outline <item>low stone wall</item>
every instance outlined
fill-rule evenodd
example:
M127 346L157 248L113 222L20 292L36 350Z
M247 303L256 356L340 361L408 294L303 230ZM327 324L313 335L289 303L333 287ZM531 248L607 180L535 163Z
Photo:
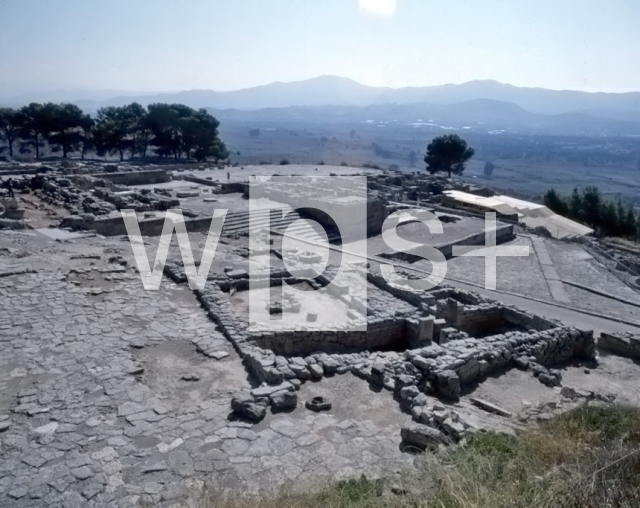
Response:
M95 229L97 234L105 236L111 236L126 235L127 231L122 217L115 217L99 218L94 221L92 229ZM139 220L140 233L144 236L159 236L162 232L164 224L164 217L160 218L155 218ZM204 218L189 219L185 220L185 225L188 232L195 232L208 231L210 227L212 218L210 217L202 217Z
M426 291L417 291L408 289L404 289L390 285L388 281L380 274L377 274L370 271L367 274L367 280L380 289L391 294L397 298L406 302L416 307L420 307L421 304L432 305L435 303L435 298L432 292Z
M204 178L202 178L188 174L184 175L180 175L174 179L177 179L187 181L203 185L215 187L219 187L221 182L218 182Z
M365 350L374 351L382 349L403 350L407 348L409 343L403 318L377 319L367 319L367 331L288 331L251 336L259 347L271 350L278 355L287 356L304 356L321 351L328 354L337 354L359 352Z
M625 333L613 334L602 332L598 341L598 347L605 350L631 358L640 358L640 337L629 332Z
M228 183L220 183L220 193L243 193L244 196L248 196L249 190L249 184L246 182L232 182Z
M116 184L131 186L132 185L143 185L169 182L171 181L171 177L165 169L159 169L157 170L128 172L106 173L93 174L92 177L100 179L104 179Z

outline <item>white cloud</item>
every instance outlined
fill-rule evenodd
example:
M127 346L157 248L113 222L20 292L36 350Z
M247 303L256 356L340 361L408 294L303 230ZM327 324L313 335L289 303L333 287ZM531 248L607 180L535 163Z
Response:
M386 17L391 17L395 12L397 5L397 0L359 0L359 6L362 11L376 15Z

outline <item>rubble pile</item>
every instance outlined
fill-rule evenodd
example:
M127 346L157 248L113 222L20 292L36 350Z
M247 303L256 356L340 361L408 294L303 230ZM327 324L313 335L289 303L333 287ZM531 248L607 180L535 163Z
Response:
M91 229L96 216L103 216L122 209L133 209L137 212L142 212L167 209L179 206L179 200L147 189L138 190L131 190L125 186L112 184L104 181L82 176L68 178L60 176L48 176L38 175L31 180L31 185L36 195L45 202L69 210L70 216L63 218L62 226L74 229Z

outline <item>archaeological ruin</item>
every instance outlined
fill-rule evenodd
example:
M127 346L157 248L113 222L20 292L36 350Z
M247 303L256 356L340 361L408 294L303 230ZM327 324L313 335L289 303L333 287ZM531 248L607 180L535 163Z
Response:
M546 212L532 222L520 204L494 201L491 189L436 176L337 166L220 166L203 163L147 165L52 161L45 164L1 164L0 178L14 178L15 197L1 196L0 233L0 506L183 506L205 485L257 494L285 485L305 486L319 477L344 478L410 467L417 454L459 444L471 435L489 430L512 433L584 404L639 403L640 312L640 255L608 245L563 222L563 235L544 234L543 227L561 223ZM192 284L183 245L173 235L166 262L158 262L166 211L180 209L196 268L203 266L210 230L222 229L203 286ZM496 289L486 287L485 251L502 246L527 247L527 255L497 257ZM145 290L132 244L143 248L151 270L161 270L159 290ZM423 254L425 245L447 262L446 276L432 287L420 289L414 284L431 274L436 264ZM487 229L483 209L470 207L466 194L484 198L497 212L495 229ZM132 210L138 222L140 238L128 231L121 211ZM391 247L384 234L389 225L408 246L401 250ZM422 210L442 226L438 233L415 214ZM359 177L365 187L349 187ZM472 255L455 254L460 246Z

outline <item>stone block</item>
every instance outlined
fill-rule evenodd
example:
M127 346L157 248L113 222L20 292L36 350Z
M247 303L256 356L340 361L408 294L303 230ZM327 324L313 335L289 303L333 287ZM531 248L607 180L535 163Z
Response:
M266 405L255 401L251 398L233 398L231 404L232 410L251 421L256 422L262 420L266 414Z
M271 406L274 411L281 411L295 408L297 405L297 393L285 390L274 393L270 396Z
M461 392L460 379L454 370L445 370L437 374L437 382L438 390L443 397L455 400L458 400Z
M401 430L401 436L402 440L405 444L422 450L433 449L437 448L439 444L446 443L447 439L442 432L434 428L422 425L413 425L411 426L403 427Z

